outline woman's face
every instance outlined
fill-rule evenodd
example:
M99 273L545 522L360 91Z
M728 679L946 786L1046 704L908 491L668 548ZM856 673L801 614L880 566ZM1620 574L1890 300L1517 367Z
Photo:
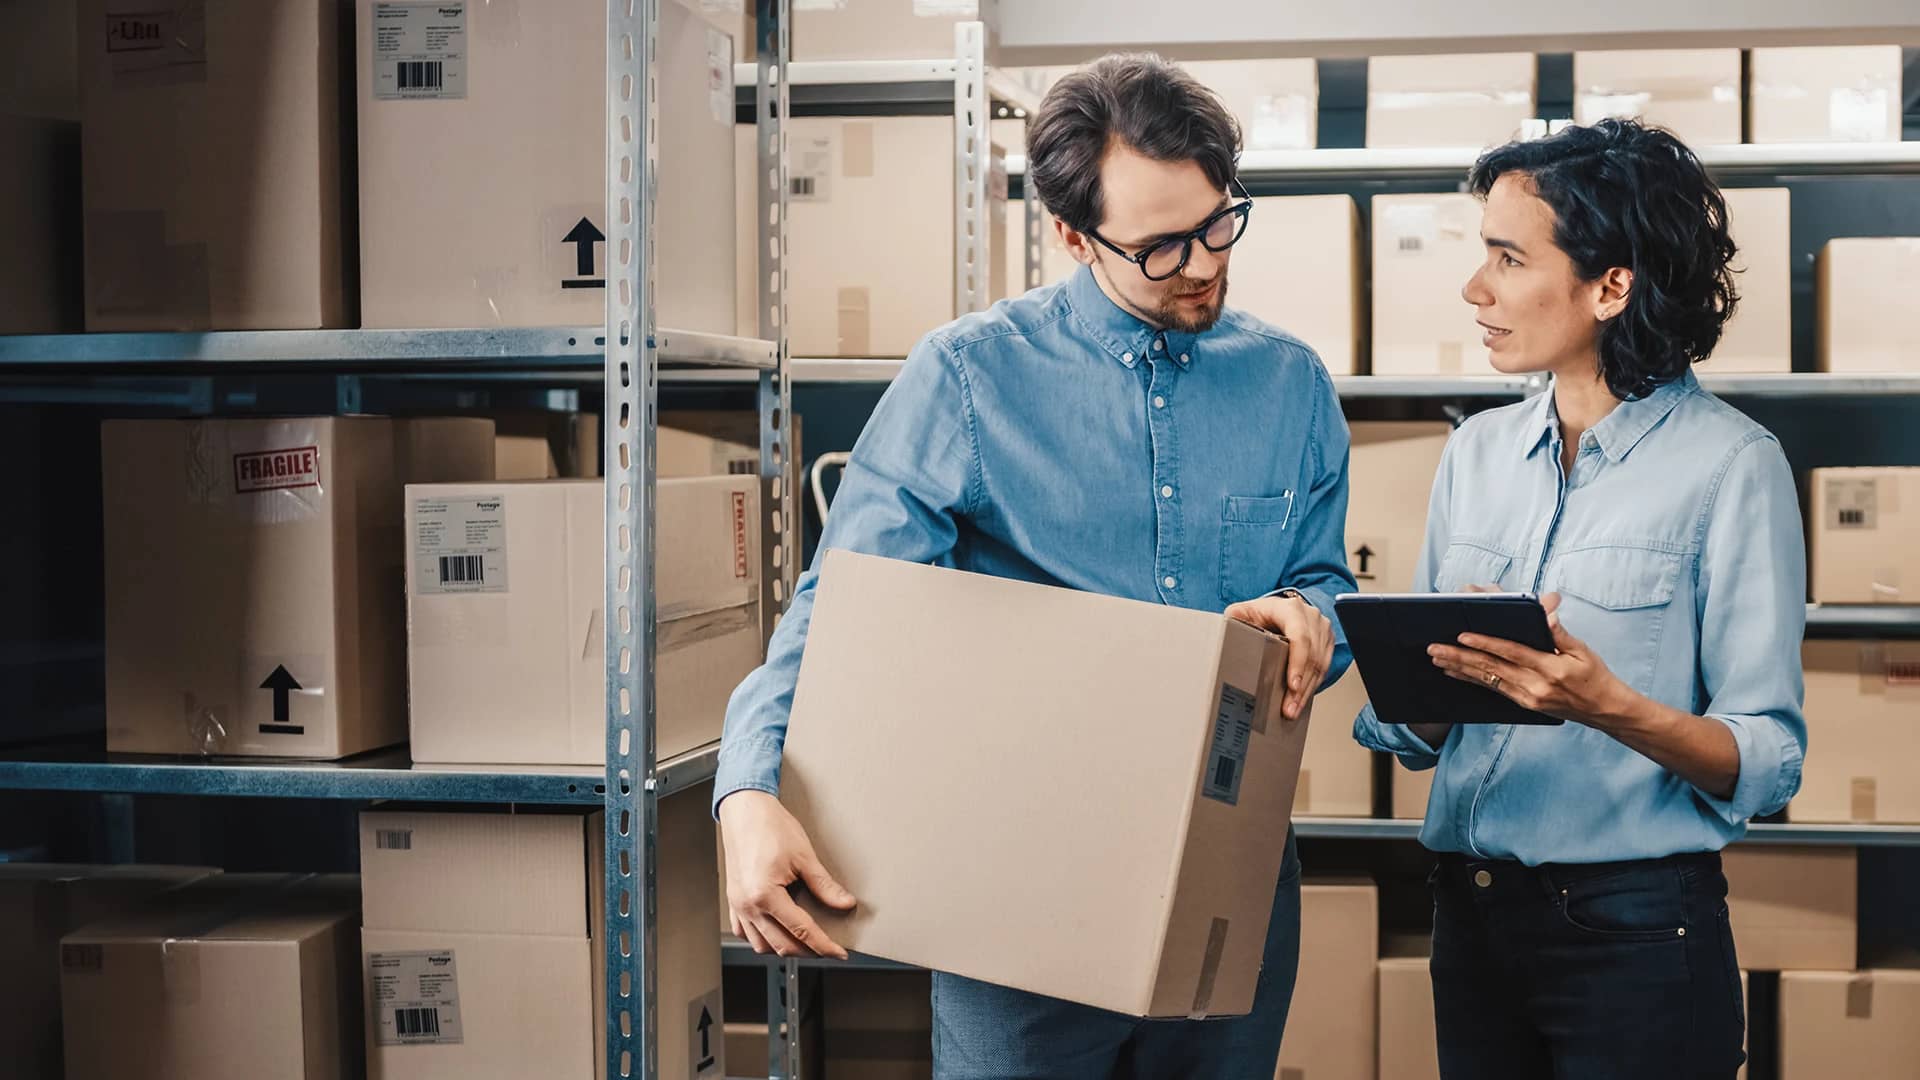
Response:
M1533 192L1531 180L1522 173L1506 173L1498 178L1486 198L1482 227L1486 259L1463 288L1462 297L1475 308L1493 366L1502 373L1587 373L1597 369L1599 337L1604 320L1625 307L1624 291L1614 296L1609 284L1622 270L1590 282L1581 280L1570 257L1553 241L1555 219L1551 208Z

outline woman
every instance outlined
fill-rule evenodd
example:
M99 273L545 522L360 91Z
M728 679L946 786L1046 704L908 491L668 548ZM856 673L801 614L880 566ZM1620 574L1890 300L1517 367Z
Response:
M1802 526L1791 469L1773 435L1699 387L1690 366L1709 357L1737 300L1724 199L1695 156L1668 133L1619 120L1491 150L1472 168L1469 187L1484 200L1485 262L1464 287L1499 371L1553 375L1549 393L1469 419L1450 440L1436 479L1416 587L1441 592L1493 589L1543 594L1557 649L1549 653L1471 634L1429 651L1439 669L1567 722L1560 726L1384 725L1368 708L1355 722L1355 738L1421 769L1438 766L1421 842L1438 853L1432 969L1441 1073L1449 1078L1733 1077L1742 1060L1744 1010L1718 852L1754 817L1779 810L1797 790L1806 740L1799 647L1805 618Z

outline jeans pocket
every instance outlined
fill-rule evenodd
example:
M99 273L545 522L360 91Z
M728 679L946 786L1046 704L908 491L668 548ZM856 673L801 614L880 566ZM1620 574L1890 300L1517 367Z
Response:
M1653 941L1684 938L1686 931L1686 892L1680 872L1670 867L1657 867L1592 878L1570 880L1560 886L1556 901L1562 919L1570 928L1584 935L1618 941Z

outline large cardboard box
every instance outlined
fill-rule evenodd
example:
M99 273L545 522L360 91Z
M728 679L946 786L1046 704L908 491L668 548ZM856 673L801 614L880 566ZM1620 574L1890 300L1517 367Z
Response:
M1864 237L1832 239L1819 253L1817 272L1818 321L1817 362L1819 371L1850 374L1904 372L1920 372L1920 309L1910 301L1920 284L1920 237Z
M595 479L541 482L410 485L406 491L408 671L413 759L432 764L604 764L606 748L604 485ZM755 475L660 481L656 500L656 753L664 760L718 739L728 697L764 657L761 623L760 481Z
M1372 56L1368 61L1368 94L1365 144L1371 148L1485 147L1503 144L1517 137L1525 122L1536 115L1536 61L1532 52L1426 56Z
M1279 714L1286 643L1218 615L835 551L827 552L785 746L781 798L807 828L823 861L863 903L850 915L822 914L824 930L850 949L1137 1016L1233 1015L1251 1008L1307 723ZM991 924L990 936L955 936L953 926Z
M789 342L795 357L903 356L926 334L955 318L955 131L950 117L802 118L789 124L788 289ZM757 169L742 168L737 189L739 232L737 327L742 336L758 336ZM996 146L989 171L988 226L984 236L989 302L1008 295L1008 260L996 249L1008 229L1004 157ZM754 127L740 125L738 153L743 162L755 161Z
M1734 264L1740 271L1735 282L1740 299L1732 318L1724 325L1722 337L1702 370L1711 373L1787 373L1792 370L1790 192L1785 188L1724 188L1730 234L1738 249Z
M0 970L7 973L0 981L0 1057L22 1080L55 1080L62 1075L60 939L76 929L133 910L157 894L218 872L209 868L173 866L101 866L16 863L0 865Z
M403 484L488 478L495 464L491 421L321 417L272 420L107 421L102 428L105 515L106 711L108 749L119 752L334 758L400 742L405 738Z
M1805 711L1812 750L1803 765L1801 787L1789 806L1789 817L1796 822L1920 823L1920 722L1920 642L1896 640L1878 641L1809 640L1802 645L1806 688Z
M1901 140L1903 132L1902 105L1903 54L1899 45L1877 46L1755 48L1750 55L1749 139L1752 143L1799 143Z
M1479 232L1483 208L1477 199L1464 193L1377 195L1372 197L1372 304L1371 373L1377 375L1495 375L1474 308L1462 299L1461 291L1486 258Z
M0 108L0 334L61 333L82 330L79 182L79 126L71 121L11 114Z
M1293 334L1315 349L1332 375L1359 375L1362 338L1362 291L1358 211L1350 195L1256 197L1246 232L1231 250L1227 303Z
M953 59L956 54L956 24L981 19L978 0L805 0L792 6L791 53L794 61L900 59L912 60Z
M606 240L606 5L595 0L550 0L533 13L514 4L433 5L357 1L362 318L367 327L601 325L610 260L619 255ZM734 185L732 38L678 0L659 3L657 213L654 223L655 304L661 326L732 334L736 247L728 194ZM423 162L431 162L432 183L422 183Z
M1811 597L1817 603L1912 603L1920 593L1920 545L1913 542L1920 520L1920 468L1829 468L1810 471L1809 548Z
M1669 130L1690 146L1739 144L1743 138L1741 50L1732 49L1579 51L1574 54L1575 120L1585 126L1607 117L1634 118Z
M825 1075L838 1080L932 1080L932 1013L930 977L923 971L828 971L823 978Z
M1349 669L1336 683L1316 696L1296 787L1293 808L1294 816L1371 817L1373 812L1374 768L1373 753L1353 740L1352 722L1368 700L1357 670Z
M1905 968L1878 968L1853 972L1784 972L1779 979L1779 1077L1783 1080L1824 1080L1838 1076L1892 1080L1911 1075L1914 1063L1920 1060L1920 970Z
M342 145L343 21L335 0L197 0L164 8L142 0L81 0L78 6L85 230L86 328L91 331L181 331L338 327L351 325L351 298Z
M1724 851L1724 871L1729 883L1728 907L1741 967L1751 971L1850 970L1855 966L1858 930L1858 857L1854 848L1791 847L1739 845Z
M1377 1066L1380 1080L1439 1080L1431 968L1431 939L1423 935L1395 935L1382 942L1382 954L1377 966L1378 977Z
M520 435L496 435L494 479L512 481L553 479L558 477L558 467L551 445L544 437Z
M356 965L359 888L352 875L217 875L157 897L141 910L69 933L61 945L66 1080L104 1080L135 1075L163 1080L343 1080L361 1075L362 1050Z
M1180 65L1214 92L1234 115L1242 128L1243 149L1253 151L1311 149L1317 145L1318 83L1317 62L1311 58L1193 61Z
M1309 877L1302 887L1299 969L1275 1076L1277 1080L1371 1080L1375 1075L1378 988L1376 968L1379 951L1379 902L1377 886L1367 878Z
M1424 820L1429 806L1434 770L1430 769L1416 771L1409 769L1395 757L1390 781L1389 794L1391 806L1391 816L1396 819Z
M368 1080L522 1080L526 1077L583 1078L608 1076L605 1055L605 828L602 812L575 808L521 809L515 811L382 809L361 814L360 843L366 914L363 936ZM702 785L659 803L657 1013L661 1075L704 1080L726 1076L719 944L711 915L717 899L709 786Z

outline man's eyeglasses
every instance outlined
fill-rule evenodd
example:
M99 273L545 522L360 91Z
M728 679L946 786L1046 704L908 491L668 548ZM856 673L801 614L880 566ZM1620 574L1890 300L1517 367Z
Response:
M1252 199L1236 176L1231 182L1243 200L1219 210L1190 232L1165 238L1136 253L1129 253L1093 230L1087 230L1089 235L1124 259L1137 265L1148 280L1157 282L1170 279L1181 271L1190 259L1193 243L1198 240L1211 252L1222 252L1233 246L1244 234L1252 207Z

